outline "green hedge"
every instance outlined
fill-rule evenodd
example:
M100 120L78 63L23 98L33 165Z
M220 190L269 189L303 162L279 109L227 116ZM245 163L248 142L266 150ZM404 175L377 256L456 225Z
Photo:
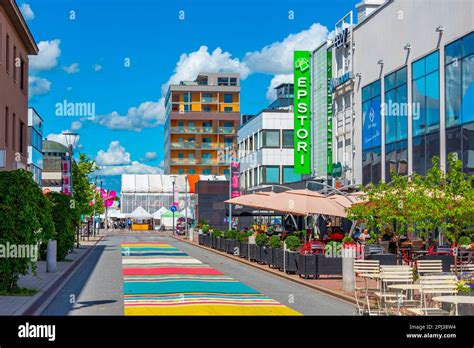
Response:
M52 206L49 200L43 195L41 190L32 178L32 174L24 170L17 170L0 172L0 244L5 245L9 244L22 245L38 245L38 243L44 243L54 235L55 231L51 213ZM36 270L36 262L30 258L8 258L2 257L0 260L0 291L5 291L9 292L16 288L19 276L27 274L30 265L34 273Z

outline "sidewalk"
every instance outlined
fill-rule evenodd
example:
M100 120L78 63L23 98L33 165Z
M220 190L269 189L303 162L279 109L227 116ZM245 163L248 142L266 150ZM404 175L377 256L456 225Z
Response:
M355 303L354 292L347 292L342 289L342 278L333 278L331 277L315 279L305 279L296 274L287 274L276 269L271 268L267 265L263 265L256 262L252 262L246 259L223 252L198 244L198 235L196 232L192 242L187 238L180 236L173 236L174 238L201 248L232 259L250 266L300 284L306 286L310 287L318 291L322 292L351 303Z
M89 241L80 241L80 248L76 249L66 257L67 261L57 262L57 273L46 273L46 261L37 261L36 276L29 272L26 276L21 276L18 282L18 286L22 288L34 289L39 291L33 296L0 296L0 315L4 315L8 316L15 315L25 315L25 313L35 302L47 292L57 290L53 287L59 287L64 284L56 284L57 280L68 273L68 272L77 262L81 262L83 258L104 236L91 237Z

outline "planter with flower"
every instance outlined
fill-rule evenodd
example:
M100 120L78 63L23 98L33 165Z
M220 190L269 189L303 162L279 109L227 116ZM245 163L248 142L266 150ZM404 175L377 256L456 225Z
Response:
M296 273L298 270L298 254L297 250L301 245L300 237L293 235L286 238L284 242L285 242L287 251L285 251L285 269L286 273Z

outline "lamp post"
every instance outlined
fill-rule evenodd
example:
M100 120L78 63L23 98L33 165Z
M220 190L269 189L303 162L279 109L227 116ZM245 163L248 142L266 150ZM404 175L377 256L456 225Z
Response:
M172 198L172 207L174 207L175 197L175 180L176 176L172 175L171 177L172 183L172 193L173 191ZM172 208L172 232L174 236L175 234L175 208Z
M72 173L73 173L72 167L73 163L73 150L76 144L78 136L78 133L70 132L63 132L62 135L64 135L68 149L69 160L70 162L70 173L71 171L70 178L71 194L72 198L74 196L73 181L73 177ZM79 248L79 229L76 227L77 248Z

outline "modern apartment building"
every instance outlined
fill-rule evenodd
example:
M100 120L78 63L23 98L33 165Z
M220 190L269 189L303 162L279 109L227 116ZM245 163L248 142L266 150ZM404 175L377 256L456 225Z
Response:
M39 52L35 42L21 13L14 0L0 0L0 119L0 170L26 169L28 160L27 150L28 124L28 55L35 55Z
M272 185L283 185L301 180L302 176L294 173L294 125L293 102L293 84L282 84L276 87L277 98L267 109L263 110L240 128L238 134L240 173L240 185L242 189L250 189Z
M29 138L28 153L28 170L33 173L33 178L40 187L42 184L43 155L42 149L43 135L43 121L39 114L37 113L35 109L30 107L28 110L28 134Z
M442 0L420 1L389 0L367 16L363 16L353 31L355 45L353 69L355 73L354 89L355 131L355 178L357 183L377 182L381 179L390 182L392 170L402 175L416 172L423 175L432 167L431 161L434 156L440 156L442 168L446 168L447 153L455 152L462 161L464 171L470 174L474 172L474 2L462 0Z
M166 111L165 134L165 161L164 166L166 174L190 174L221 175L229 173L229 160L230 150L235 151L237 147L237 130L240 125L240 79L239 74L227 73L199 73L194 81L183 81L179 84L170 86L165 100Z
M62 144L53 141L43 140L42 144L43 152L42 189L43 187L43 192L63 192L63 162L66 166L69 162L68 158L68 148Z

